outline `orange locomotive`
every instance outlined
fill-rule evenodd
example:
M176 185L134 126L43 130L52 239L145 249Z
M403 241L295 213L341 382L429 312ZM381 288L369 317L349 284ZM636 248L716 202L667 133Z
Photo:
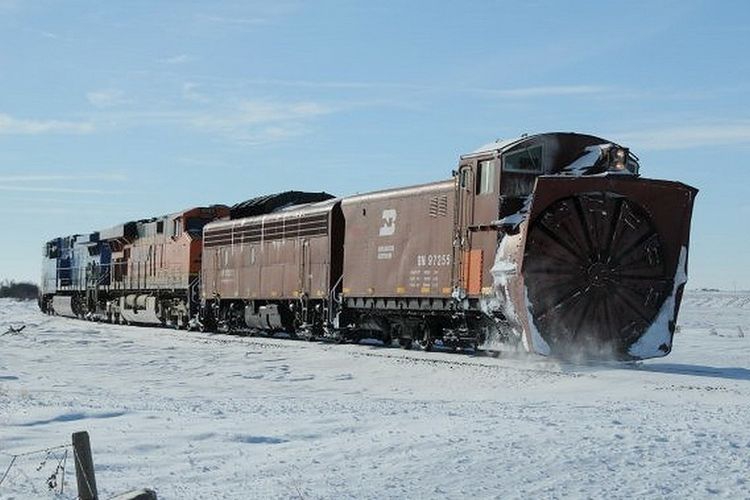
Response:
M198 280L201 268L203 226L215 218L228 216L229 208L222 205L199 207L156 218L129 222L92 234L87 240L88 248L94 259L84 263L81 259L72 259L50 251L59 247L57 240L47 243L40 301L42 311L68 316L104 320L121 323L164 324L185 327L198 310ZM59 278L70 273L79 279L63 281Z

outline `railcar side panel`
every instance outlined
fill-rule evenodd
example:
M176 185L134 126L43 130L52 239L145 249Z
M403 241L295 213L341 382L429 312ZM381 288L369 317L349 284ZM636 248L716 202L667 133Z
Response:
M450 298L453 288L454 239L455 233L455 180L443 182L352 197L344 200L342 204L346 225L344 260L343 295L347 298L426 297Z
M340 273L340 264L331 263L335 259L340 259L340 243L336 241L342 225L339 202L325 202L301 208L274 213L267 215L212 223L206 227L204 237L202 284L202 296L206 300L218 297L223 300L235 299L266 300L292 300L304 296L314 298L324 298L328 296Z

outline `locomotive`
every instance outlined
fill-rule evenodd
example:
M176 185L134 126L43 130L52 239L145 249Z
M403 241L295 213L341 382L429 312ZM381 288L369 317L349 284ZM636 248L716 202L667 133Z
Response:
M452 349L505 349L512 345L543 355L601 357L630 360L664 356L671 352L676 320L686 280L691 215L697 190L679 182L641 178L638 158L625 147L596 136L573 133L545 133L492 142L462 157L448 180L340 198L323 193L289 192L257 198L237 205L201 207L159 218L128 223L111 230L53 240L46 245L40 306L45 312L115 322L168 325L231 333L285 333L302 338L347 342L370 338L430 350L437 344Z

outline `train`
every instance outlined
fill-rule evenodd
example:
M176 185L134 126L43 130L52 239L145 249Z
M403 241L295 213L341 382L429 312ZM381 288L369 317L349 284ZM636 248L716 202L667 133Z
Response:
M672 349L677 317L686 281L691 218L697 189L680 182L642 178L638 157L627 148L604 138L572 132L550 132L494 141L460 157L457 166L445 180L343 197L300 191L264 195L238 204L196 207L163 216L124 223L106 230L57 238L45 243L39 306L46 313L112 323L168 326L214 332L269 335L281 332L300 339L354 342L370 338L407 348L465 350L519 349L543 355L636 360L666 356Z

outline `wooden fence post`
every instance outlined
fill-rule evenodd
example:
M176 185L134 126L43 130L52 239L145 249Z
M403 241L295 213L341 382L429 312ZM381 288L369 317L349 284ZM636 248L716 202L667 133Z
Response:
M94 468L89 436L86 431L73 433L72 439L78 491L78 496L80 500L98 500L98 496L95 478Z

